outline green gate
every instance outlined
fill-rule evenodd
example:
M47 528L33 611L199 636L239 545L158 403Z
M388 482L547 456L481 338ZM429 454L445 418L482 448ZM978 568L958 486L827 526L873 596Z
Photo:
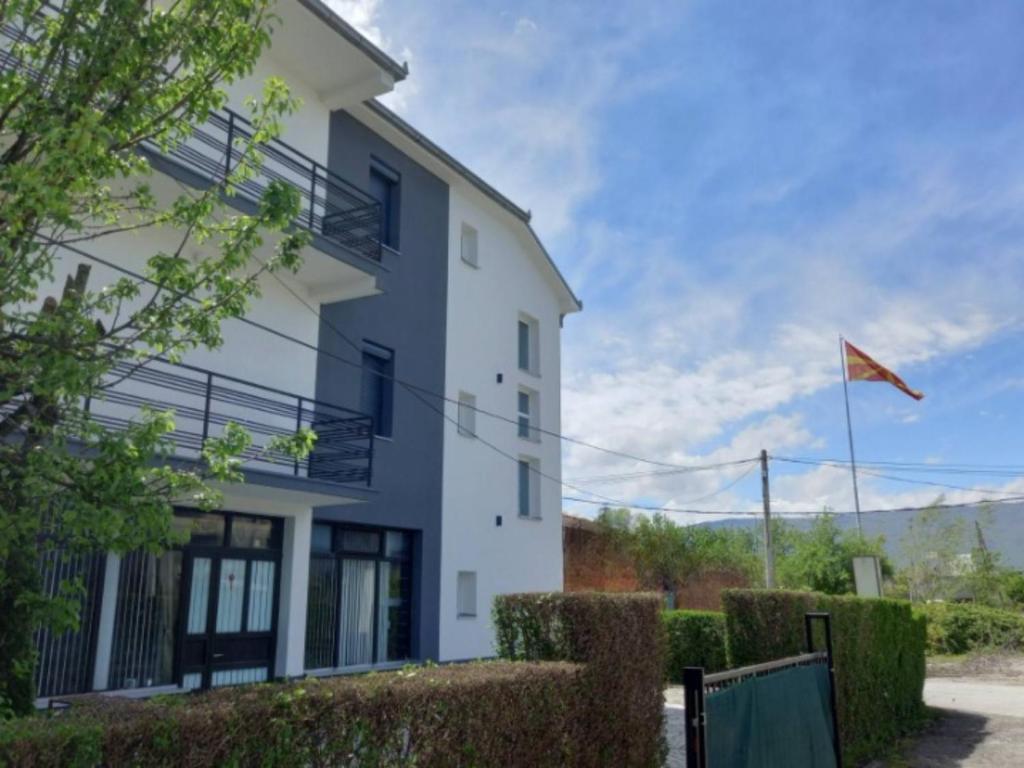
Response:
M810 613L805 616L808 652L801 655L708 675L699 667L688 667L684 673L686 713L686 768L842 768L836 714L830 614ZM812 626L815 621L824 622L826 650L814 652Z

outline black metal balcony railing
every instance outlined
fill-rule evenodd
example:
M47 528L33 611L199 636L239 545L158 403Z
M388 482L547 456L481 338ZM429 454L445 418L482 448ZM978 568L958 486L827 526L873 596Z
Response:
M302 199L301 212L295 224L368 258L379 261L381 257L381 204L369 195L285 142L276 139L255 148L255 162L259 169L255 175L235 187L236 194L256 203L273 180L295 187ZM251 144L254 130L250 122L231 110L212 113L206 123L194 128L190 136L173 146L166 154L184 167L215 183L223 181L236 167L244 151L243 146ZM147 146L159 154L164 154L154 143Z
M88 403L93 419L108 429L122 429L146 407L156 410L174 410L176 429L168 436L182 458L198 458L206 439L221 435L226 425L232 422L246 429L252 437L252 445L241 455L246 467L263 469L342 484L370 483L372 474L373 442L373 423L371 417L358 412L189 365L172 363L157 359L142 365L121 362L111 374L110 385L101 398ZM317 435L314 450L305 460L297 461L287 454L268 449L272 438L292 435L301 427L311 428Z
M255 146L253 161L258 168L257 174L235 187L235 194L256 204L272 181L279 181L296 188L301 198L300 213L294 224L371 260L381 261L381 203L367 193L284 141L275 139ZM211 113L206 122L193 128L192 133L166 150L154 142L146 142L146 149L155 154L170 159L212 183L222 183L237 166L246 146L253 142L253 124L230 109ZM46 75L29 68L0 41L0 71L19 69L30 72L43 88L46 83ZM14 43L24 43L28 39L25 31L10 23L0 25L0 36Z

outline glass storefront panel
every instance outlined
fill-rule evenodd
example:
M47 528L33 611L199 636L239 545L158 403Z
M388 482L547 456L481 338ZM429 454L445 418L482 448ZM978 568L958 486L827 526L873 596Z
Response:
M272 520L239 516L234 516L231 523L230 546L235 547L253 549L267 549L275 546L274 536L275 528Z
M316 543L325 541L332 526L319 524L314 527L307 608L306 669L359 666L406 659L410 657L411 619L411 533L396 531L334 528L333 537L340 551L329 557Z
M342 581L340 611L340 639L339 658L341 666L349 666L370 664L374 663L374 624L373 620L375 591L374 577L375 563L370 560L342 559Z
M224 558L221 562L216 624L216 633L229 633L241 631L246 572L246 561L239 559L230 559Z

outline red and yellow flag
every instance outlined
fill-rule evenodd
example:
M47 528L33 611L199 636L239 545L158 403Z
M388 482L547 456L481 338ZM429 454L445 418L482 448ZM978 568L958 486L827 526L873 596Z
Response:
M886 381L916 400L920 400L925 396L922 392L912 389L897 375L848 342L844 340L847 366L847 377L849 381Z

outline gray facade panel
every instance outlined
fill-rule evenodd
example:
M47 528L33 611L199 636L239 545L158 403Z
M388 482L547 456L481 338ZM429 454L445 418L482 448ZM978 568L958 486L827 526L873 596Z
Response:
M365 189L369 187L371 164L380 162L399 176L399 252L384 256L393 271L388 277L384 294L324 306L320 331L316 397L322 401L360 408L361 371L334 358L339 357L360 364L362 354L331 329L332 325L358 345L369 342L394 350L395 376L434 392L444 392L449 200L448 185L341 110L331 116L328 168ZM377 496L364 503L317 509L316 520L400 528L416 531L413 607L413 656L421 658L438 658L443 435L446 421L401 385L393 386L393 437L375 440L372 486ZM431 406L440 409L443 405L428 398Z

